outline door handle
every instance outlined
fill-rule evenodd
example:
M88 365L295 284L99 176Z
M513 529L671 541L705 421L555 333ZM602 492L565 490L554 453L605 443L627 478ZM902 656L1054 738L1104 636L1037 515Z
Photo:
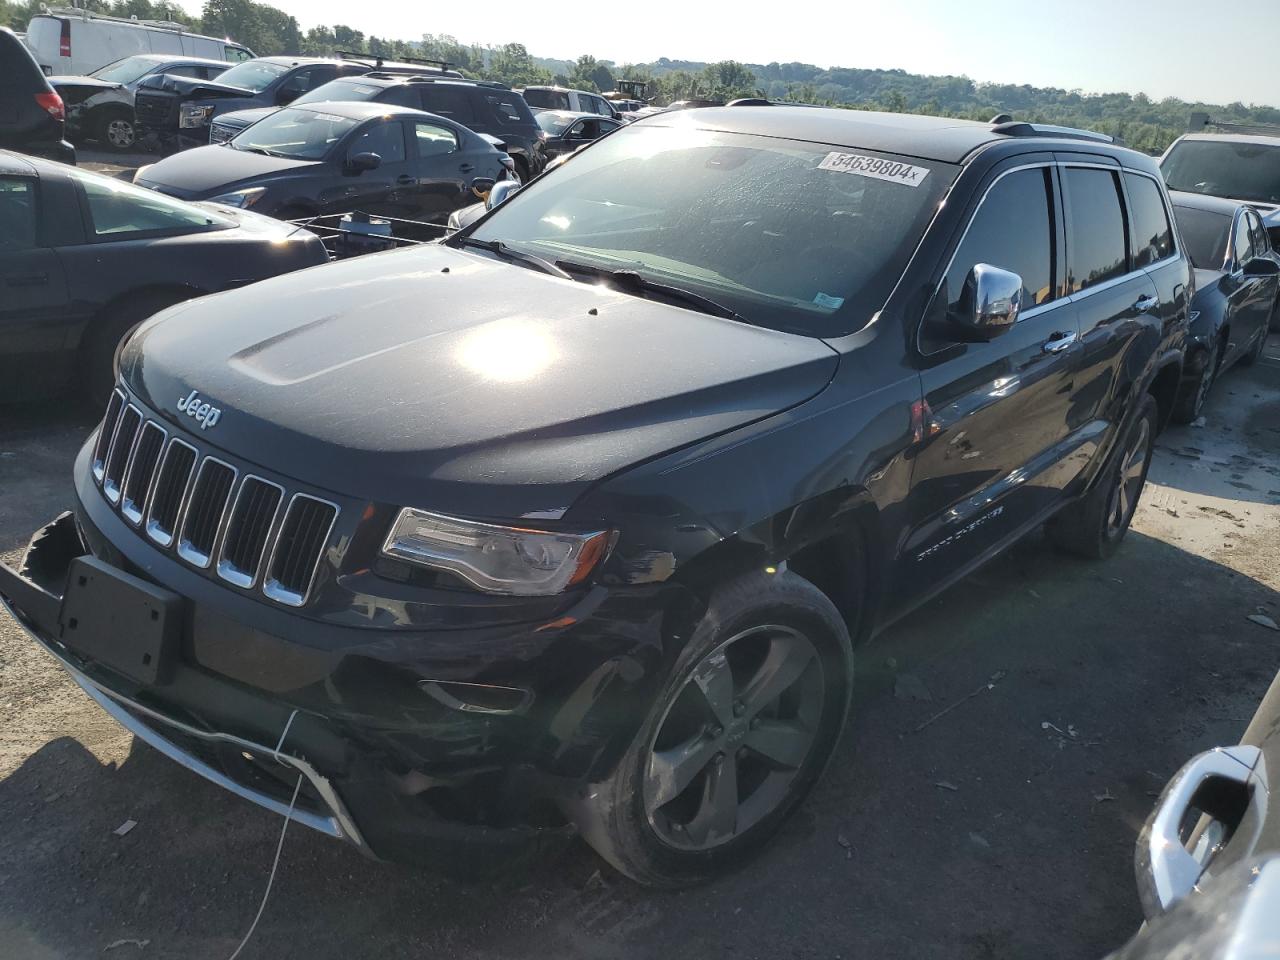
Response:
M1052 338L1043 344L1043 350L1047 353L1057 353L1065 350L1077 341L1077 335L1075 332L1056 332Z
M416 183L416 179L410 175L402 174L396 178L396 183L400 185L411 185Z
M46 273L13 276L6 278L6 285L12 287L28 287L46 285L49 281L49 275Z
M465 162L460 165L459 170L464 173L474 171L474 164L467 162Z
M1215 844L1241 828L1248 828L1252 835L1235 839L1249 841L1246 857L1256 843L1266 817L1270 797L1264 755L1257 746L1243 745L1206 751L1188 762L1167 785L1152 815L1138 837L1136 868L1140 896L1147 918L1158 917L1193 890L1216 850ZM1201 809L1212 822L1192 851L1186 848L1181 826L1189 811ZM1210 796L1240 795L1241 786L1248 797L1243 809L1222 809ZM1219 787L1236 785L1236 790L1213 790L1215 780Z
M1159 302L1157 297L1150 295L1145 295L1138 298L1133 305L1133 309L1139 312L1146 312L1154 308Z

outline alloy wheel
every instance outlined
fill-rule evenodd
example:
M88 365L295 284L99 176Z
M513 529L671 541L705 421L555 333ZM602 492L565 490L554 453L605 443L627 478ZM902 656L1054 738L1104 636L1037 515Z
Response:
M134 145L135 139L134 127L130 121L122 119L115 119L108 122L105 128L105 133L109 144L116 149L126 149Z
M783 804L793 781L812 752L822 715L825 695L824 666L813 643L798 630L780 625L762 625L736 634L708 654L692 672L666 710L650 743L643 781L643 806L650 826L662 842L682 850L705 850L724 844L750 829Z
M1137 505L1144 478L1150 435L1149 421L1145 418L1139 420L1132 441L1123 456L1118 477L1110 499L1107 515L1107 533L1109 537L1118 536L1124 529Z

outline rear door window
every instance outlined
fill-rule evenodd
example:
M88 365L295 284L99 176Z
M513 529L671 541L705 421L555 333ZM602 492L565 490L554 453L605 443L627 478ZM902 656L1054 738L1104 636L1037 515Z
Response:
M422 109L450 119L467 126L475 118L468 90L455 87L447 87L434 84L423 84L421 88Z
M404 161L406 157L406 149L403 125L399 120L378 121L357 137L348 151L348 156L369 152L377 154L384 163Z
M1069 207L1068 229L1069 289L1073 294L1124 275L1127 271L1126 228L1116 173L1105 169L1069 167L1062 170Z
M31 249L36 246L36 228L37 224L35 186L31 179L0 176L0 251L15 251Z
M420 157L438 156L454 152L460 148L457 135L452 129L428 122L415 122L414 127L417 152Z
M1012 172L998 180L985 197L970 223L946 276L946 294L950 310L957 310L968 274L976 264L983 263L1016 273L1023 279L1023 309L1051 302L1055 294L1054 269L1054 227L1050 173L1047 167Z
M1125 173L1124 177L1129 199L1133 233L1132 252L1135 269L1161 261L1173 253L1172 230L1160 190L1155 181L1150 178L1135 174Z

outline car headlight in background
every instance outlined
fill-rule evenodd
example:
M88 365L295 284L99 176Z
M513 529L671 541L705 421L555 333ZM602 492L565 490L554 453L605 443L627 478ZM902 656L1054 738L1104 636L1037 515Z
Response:
M245 209L254 205L266 192L266 187L257 187L236 191L210 198L209 202Z
M457 519L410 508L402 508L382 549L385 555L418 565L455 574L482 591L498 594L532 596L553 595L586 579L608 553L616 536L611 530L583 534L501 526Z
M192 103L184 103L180 105L179 128L196 128L206 126L209 122L214 110L213 105L203 105Z

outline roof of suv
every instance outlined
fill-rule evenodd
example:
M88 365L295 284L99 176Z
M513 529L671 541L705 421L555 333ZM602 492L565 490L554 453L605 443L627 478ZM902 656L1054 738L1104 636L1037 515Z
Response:
M1069 141L1076 150L1082 142L1099 147L1113 147L1102 135L1048 128L1039 131L1027 124L996 124L950 118L818 107L777 105L762 106L710 107L689 111L658 112L635 122L646 125L686 124L731 132L851 146L959 164L984 144L1007 139L1036 143Z
M447 86L459 86L475 88L510 90L509 86L498 81L478 80L444 74L435 74L425 71L419 74L409 73L399 70L383 76L381 67L359 78L361 82L380 83L387 87L412 83L429 83Z
M374 117L406 114L415 116L422 115L435 116L419 109L372 101L318 101L311 103L287 106L282 109L294 109L326 114L359 121Z

